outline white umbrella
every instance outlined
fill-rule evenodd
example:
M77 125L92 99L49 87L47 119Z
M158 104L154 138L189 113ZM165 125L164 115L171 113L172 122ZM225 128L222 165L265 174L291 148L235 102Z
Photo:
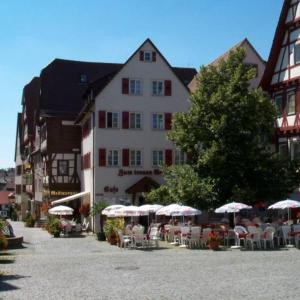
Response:
M110 216L113 216L115 211L121 209L119 208L123 208L125 206L123 205L111 205L109 206L104 209L103 208L102 215Z
M171 204L162 208L157 211L156 210L156 215L162 215L171 216L173 212L180 209L181 207L181 205L177 204Z
M289 199L285 199L287 200L284 200L277 202L274 204L268 207L268 209L288 209L288 221L290 218L290 209L293 208L299 208L300 206L300 202L293 200Z
M49 213L53 215L72 215L74 210L73 209L73 208L67 206L59 205L61 206L57 206L52 208L48 210Z
M142 214L139 209L139 207L135 206L124 206L124 207L114 211L115 216L118 217L128 217L141 216ZM144 215L146 215L145 213Z
M193 208L189 206L185 206L183 205L178 209L174 209L172 213L170 214L173 216L193 216L202 214L202 212L200 210Z
M215 213L234 213L234 225L235 223L235 213L238 212L243 209L250 209L253 207L242 203L232 202L227 204L226 204L216 209L215 208Z
M148 215L148 225L149 227L150 219L149 221L150 215L150 213L154 213L163 207L162 205L154 204L146 204L141 206L140 205L139 209L142 215Z

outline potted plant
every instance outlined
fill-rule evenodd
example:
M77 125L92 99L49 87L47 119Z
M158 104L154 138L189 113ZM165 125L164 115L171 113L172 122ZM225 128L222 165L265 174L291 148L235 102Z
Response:
M61 225L59 219L51 217L47 219L46 227L47 231L55 237L59 237L62 229L61 230Z
M220 242L220 238L218 234L216 232L212 231L211 231L208 236L208 243L209 249L214 250L218 250L219 248Z
M96 217L98 214L100 217L100 231L96 233L96 235L97 239L101 241L105 241L106 236L103 229L103 216L101 216L101 214L102 210L108 206L106 202L102 201L98 202L96 202L93 206L90 211L90 215L94 217Z
M119 218L115 218L113 219L108 219L105 224L103 229L107 240L111 245L117 245L118 241L118 230L123 230L124 228L124 220Z

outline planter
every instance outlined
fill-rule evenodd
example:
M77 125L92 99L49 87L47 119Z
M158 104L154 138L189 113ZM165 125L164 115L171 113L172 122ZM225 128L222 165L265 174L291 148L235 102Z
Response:
M218 250L219 248L219 241L210 241L209 244L209 249L214 250Z
M106 239L105 234L103 232L100 232L96 233L96 239L99 241L105 241Z
M107 238L107 240L111 245L117 245L117 237L114 235L110 236Z
M60 232L55 232L53 235L54 238L59 238L60 236Z

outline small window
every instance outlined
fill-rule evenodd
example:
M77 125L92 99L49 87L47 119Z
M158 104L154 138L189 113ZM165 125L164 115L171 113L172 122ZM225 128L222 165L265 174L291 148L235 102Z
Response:
M152 116L152 128L155 129L164 129L164 114L160 113L154 113Z
M69 171L68 160L58 160L58 172L57 170L58 174L56 175L63 176L67 176L69 175Z
M141 129L141 113L130 113L129 128L132 129Z
M280 143L279 146L279 155L283 157L288 157L289 152L288 149L288 143L286 142L284 143Z
M164 91L164 86L163 81L152 81L152 95L155 96L162 96Z
M148 62L152 61L151 52L147 51L145 51L144 54L144 61Z
M295 159L299 160L300 158L300 141L295 141L297 142L292 142L292 144L291 144L293 148L293 159Z
M109 128L119 128L119 113L115 112L107 112L107 122L106 127Z
M130 150L130 166L137 167L141 166L141 150Z
M294 51L294 63L296 64L300 64L300 44L295 44Z
M80 74L80 83L83 84L87 83L88 80L87 75L88 74Z
M108 155L107 160L108 166L114 167L115 166L119 166L119 151L117 150L108 150Z
M289 93L288 92L287 99L287 111L288 115L296 114L295 113L295 93L293 92Z
M155 166L159 166L163 165L164 162L163 157L163 151L161 150L154 150L152 153L152 165Z
M275 105L277 110L277 116L280 117L282 116L282 95L276 95L274 101L275 101Z
M131 79L130 82L130 95L141 95L141 80Z
M175 153L175 157L174 162L175 160L175 165L183 165L185 162L185 154L184 152L180 150L176 150Z

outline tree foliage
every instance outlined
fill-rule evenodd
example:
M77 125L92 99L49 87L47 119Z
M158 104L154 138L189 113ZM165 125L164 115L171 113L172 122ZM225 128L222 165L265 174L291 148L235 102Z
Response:
M249 82L255 75L255 70L244 64L245 52L242 48L229 53L228 59L222 61L216 66L211 65L201 68L197 80L197 90L190 97L190 110L186 113L178 113L173 120L173 129L169 135L169 139L175 143L178 148L189 154L190 160L190 167L171 168L165 172L166 187L162 187L160 191L168 192L171 199L179 201L183 200L198 207L219 205L229 200L243 201L250 203L260 200L283 198L299 184L298 164L279 157L271 151L271 145L274 134L274 121L276 117L276 109L270 98L260 89L249 89Z

